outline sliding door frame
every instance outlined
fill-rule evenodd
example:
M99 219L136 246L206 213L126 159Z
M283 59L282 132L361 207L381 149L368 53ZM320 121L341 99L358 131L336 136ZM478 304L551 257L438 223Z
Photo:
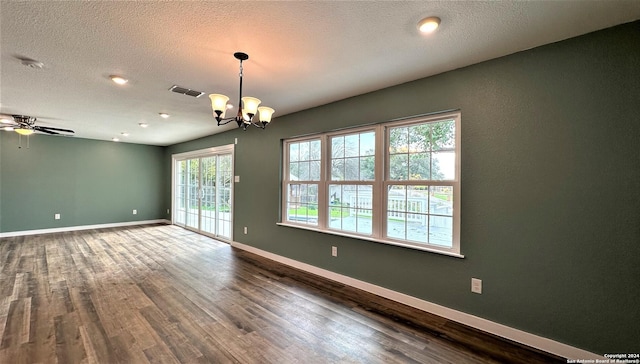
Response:
M187 218L185 215L185 224L183 225L176 222L176 215L177 211L176 200L176 166L177 162L186 160L204 158L231 154L231 167L232 169L231 176L235 176L235 149L233 144L221 146L203 149L181 153L173 154L171 165L171 223L210 237L220 240L229 242L233 242L233 230L234 192L234 182L232 181L230 185L230 224L229 237L209 233L203 230L201 224L201 209L199 206L198 223L198 230L187 226ZM198 180L199 186L199 191L202 187L202 176L201 167L199 164Z

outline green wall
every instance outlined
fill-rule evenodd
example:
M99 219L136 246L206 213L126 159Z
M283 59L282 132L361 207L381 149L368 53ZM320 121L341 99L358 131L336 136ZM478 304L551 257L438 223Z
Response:
M26 149L26 138L22 137L22 148L18 148L19 142L17 133L0 132L0 232L7 232L160 219L168 218L165 206L165 168L163 148L159 147L36 134L30 137L30 148ZM54 213L61 213L61 220L54 220ZM132 209L137 209L137 215L132 214Z
M640 22L634 22L386 89L274 119L268 130L232 131L166 148L165 164L170 165L170 154L232 143L237 136L235 168L242 181L235 186L235 241L378 285L596 353L640 353L640 191ZM461 250L465 259L275 225L279 221L281 140L288 137L458 108L462 113L462 149ZM470 277L483 279L483 295L470 293ZM338 245L340 257L330 257L330 245ZM165 196L170 196L170 185L165 186ZM249 227L249 235L241 233L244 226ZM168 168L164 179L170 179Z

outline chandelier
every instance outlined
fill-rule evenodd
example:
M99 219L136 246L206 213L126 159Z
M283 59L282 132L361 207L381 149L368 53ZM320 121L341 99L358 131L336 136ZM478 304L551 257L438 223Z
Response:
M209 94L212 104L213 114L216 120L218 126L224 125L234 120L245 132L249 125L264 129L271 120L272 115L276 110L265 106L258 107L262 100L252 97L242 96L243 69L242 62L247 60L249 57L246 53L240 52L235 52L234 57L240 61L239 86L239 104L237 116L225 118L225 113L228 107L227 104L229 97L219 94ZM254 121L254 116L259 113L259 123Z

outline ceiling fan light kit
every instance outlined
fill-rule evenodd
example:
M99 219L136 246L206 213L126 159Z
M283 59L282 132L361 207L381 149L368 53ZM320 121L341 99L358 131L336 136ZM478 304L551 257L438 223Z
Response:
M19 129L14 129L15 132L19 134L24 136L28 136L34 133L34 130L30 129L18 128Z
M229 97L221 94L210 94L211 103L214 117L217 121L218 126L224 125L234 120L241 128L246 131L249 125L253 125L264 130L270 121L275 110L269 107L263 106L259 106L262 101L254 97L242 96L243 78L243 67L242 62L247 60L249 57L246 53L240 52L235 52L234 57L240 61L239 86L239 108L236 116L225 118L225 113L228 108ZM258 114L259 116L259 124L252 119Z

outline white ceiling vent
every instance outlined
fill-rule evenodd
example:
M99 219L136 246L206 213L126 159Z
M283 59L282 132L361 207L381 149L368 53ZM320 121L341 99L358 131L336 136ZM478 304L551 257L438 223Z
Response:
M204 94L204 92L198 91L193 90L175 85L173 85L169 90L173 92L190 96L198 98Z

